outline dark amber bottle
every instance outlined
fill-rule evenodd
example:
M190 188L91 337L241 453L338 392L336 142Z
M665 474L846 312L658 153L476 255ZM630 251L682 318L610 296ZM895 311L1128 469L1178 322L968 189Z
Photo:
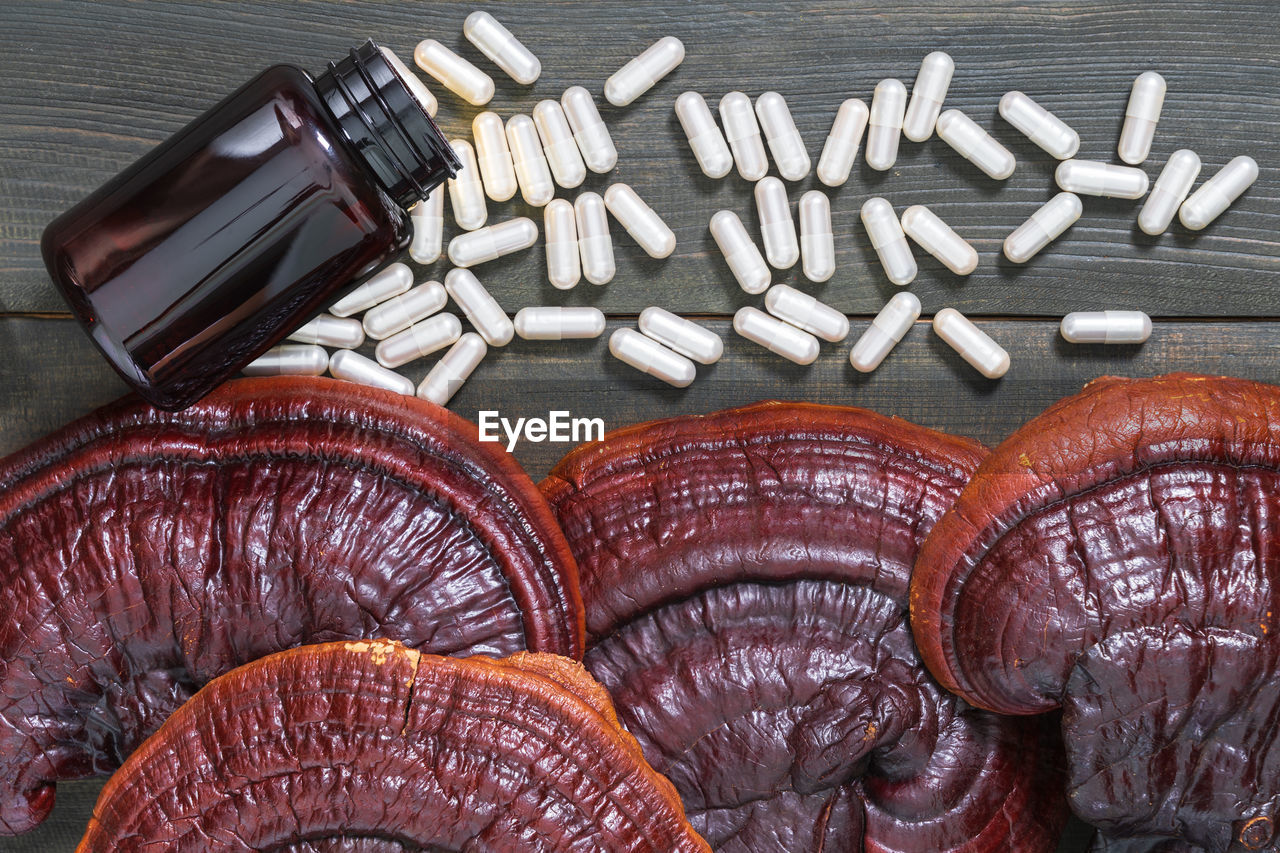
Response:
M455 153L378 46L370 41L314 79L296 66L271 66L49 225L41 238L45 265L79 321L115 368L147 401L171 411L191 404L404 249L412 236L406 209L459 169Z

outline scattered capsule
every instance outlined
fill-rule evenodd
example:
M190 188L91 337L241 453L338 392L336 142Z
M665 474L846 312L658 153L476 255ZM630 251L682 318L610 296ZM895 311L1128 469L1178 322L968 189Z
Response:
M463 33L467 39L517 83L531 86L538 78L542 67L536 56L526 47L503 25L487 12L474 11L464 20Z
M454 139L449 143L463 165L455 177L447 180L450 203L455 221L459 228L470 231L482 227L487 220L487 208L484 191L474 151L470 143L461 139Z
M514 331L522 338L528 340L559 340L596 338L603 334L606 325L604 313L593 307L565 307L548 306L521 308L514 318Z
M605 97L613 105L619 107L627 106L681 64L686 54L681 40L668 36L658 40L608 78L604 86Z
M608 283L615 275L616 267L604 201L598 193L584 191L574 202L582 274L591 284L600 285Z
M574 209L571 203L562 199L555 199L546 205L544 213L544 229L546 237L546 250L548 278L553 286L561 290L571 289L578 284L581 276L581 267Z
M771 273L759 249L752 240L736 213L722 209L712 216L709 225L709 230L739 285L746 293L755 294L764 292L770 285Z
M1080 197L1064 191L1055 196L1038 209L1020 226L1006 238L1003 244L1003 252L1009 260L1015 263L1025 263L1059 236L1081 216L1083 209Z
M1249 156L1237 156L1199 188L1181 205L1179 215L1181 223L1188 229L1200 231L1220 215L1247 189L1256 181L1259 172L1257 163Z
M756 114L774 161L782 178L789 181L800 181L810 172L811 162L804 143L795 125L784 98L779 93L770 91L760 95L755 104Z
M1162 108L1167 86L1166 82L1160 74L1150 71L1140 74L1134 81L1126 110L1125 118L1118 146L1118 153L1121 160L1132 165L1142 164L1148 156Z
M1012 175L1016 166L1015 156L963 112L951 108L938 117L936 124L938 136L960 154L993 179L1003 180Z
M1046 110L1027 95L1019 91L1012 91L1005 94L999 103L999 113L1009 123L1047 153L1060 160L1070 159L1077 153L1080 145L1079 135L1054 114Z
M757 182L754 192L765 253L771 266L778 269L792 268L799 258L799 246L785 187L777 177L767 177Z
M321 314L296 330L288 336L288 340L309 344L340 348L356 349L365 342L365 332L359 320L351 318L341 318L328 314Z
M904 233L957 275L969 275L976 267L980 259L975 249L939 217L923 205L913 205L903 212L900 223Z
M476 115L472 123L475 151L485 191L491 200L502 202L511 199L517 191L517 180L504 126L500 117L492 111L485 111Z
M609 346L610 352L621 361L638 370L679 388L687 387L696 376L696 367L691 360L659 343L655 340L629 328L618 328L610 337Z
M831 342L843 341L849 332L849 320L843 313L811 296L783 283L771 287L764 298L767 312L791 325Z
M907 98L905 86L897 79L887 79L881 81L875 88L869 114L867 137L865 147L866 163L875 170L884 171L892 167L896 161Z
M383 367L395 368L428 355L457 341L462 333L461 323L454 314L442 313L416 323L381 341L376 348L375 357Z
M574 86L565 91L561 98L562 107L586 166L593 172L606 173L616 165L618 155L616 148L589 92L581 86Z
M448 255L451 262L459 267L471 267L532 246L537 241L538 231L535 222L525 217L518 217L455 237L449 244Z
M823 149L816 171L818 178L826 185L832 187L841 186L847 181L858 151L867 123L869 112L865 102L859 99L847 99L841 104Z
M445 190L443 186L437 186L430 192L425 200L417 201L409 211L413 229L413 237L408 251L411 258L416 262L424 265L434 263L441 256L443 248L443 203Z
M933 327L936 334L953 348L964 360L989 379L998 379L1006 373L1010 365L1009 354L961 313L951 308L945 308L934 314Z
M425 39L416 46L414 53L415 63L425 72L472 105L481 106L488 103L494 95L494 83L490 77L470 62L434 39Z
M533 119L525 115L516 115L509 119L506 126L506 133L517 180L524 202L535 207L545 206L554 196L555 186Z
M383 389L404 395L412 395L414 390L413 383L403 376L352 350L341 349L334 352L329 358L328 371L335 378L354 383Z
M543 147L544 155L556 182L565 189L578 187L585 178L587 169L562 106L555 100L548 99L539 102L534 108L532 114Z
M447 294L439 282L429 281L370 309L363 318L363 331L374 340L382 340L403 330L441 310L447 302Z
M866 201L861 208L860 216L869 238L890 281L899 286L906 286L916 277L918 269L901 225L890 203L882 197L875 197Z
M1148 315L1140 311L1101 311L1097 312L1076 312L1066 315L1061 322L1061 335L1067 341L1073 343L1129 344L1143 343L1151 336L1152 324Z
M675 112L701 171L709 178L718 179L727 175L733 166L732 154L703 97L697 92L689 91L682 93L675 101Z
M432 368L417 388L417 396L441 406L446 405L470 376L486 355L487 347L484 339L474 333L465 333Z
M700 325L657 306L650 306L642 311L637 325L642 333L678 353L703 364L712 364L719 360L723 353L723 342L717 334Z
M406 264L396 262L389 265L332 305L329 312L338 317L347 317L365 310L377 304L407 291L413 284L413 272Z
M808 365L817 359L820 346L816 337L803 330L750 306L746 306L738 310L734 316L733 327L739 335L797 364Z
M937 51L925 55L911 92L911 99L906 111L902 129L903 133L910 141L923 142L932 134L954 72L954 61L946 52Z
M824 192L815 190L804 193L798 204L800 229L800 243L803 273L812 282L824 282L831 278L835 270L835 253L831 219L830 201Z
M488 344L492 346L504 346L511 341L514 334L514 327L510 319L473 273L466 269L453 269L445 277L445 288L449 295Z
M718 107L726 138L731 150L739 175L745 180L754 182L764 177L768 170L768 162L755 111L749 97L742 93L734 90L721 98Z
M1168 228L1174 216L1186 198L1201 169L1201 160L1192 150L1180 149L1172 154L1157 179L1138 217L1139 228L1145 233L1152 236L1163 234Z
M316 345L284 344L269 349L261 356L244 367L241 372L246 376L283 376L288 375L319 376L327 370L329 363L329 356L325 349Z
M859 371L867 374L875 370L910 329L921 313L921 303L914 294L904 291L898 293L887 302L855 344L850 353L850 364Z
M1056 182L1061 189L1078 194L1127 199L1137 199L1146 193L1150 181L1145 172L1139 168L1113 165L1104 162L1069 159L1060 163L1055 172Z
M428 115L434 117L438 110L438 102L436 98L410 69L396 54L386 47L380 47L380 51L404 83L411 94L423 108Z
M654 210L642 200L632 187L624 183L615 183L608 187L603 196L605 205L633 239L653 258L660 259L670 256L676 246L676 236Z

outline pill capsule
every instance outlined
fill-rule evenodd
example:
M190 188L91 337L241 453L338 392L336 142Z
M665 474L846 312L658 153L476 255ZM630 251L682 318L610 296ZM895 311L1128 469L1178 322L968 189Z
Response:
M539 102L534 108L532 113L549 167L555 180L562 188L573 188L579 186L585 178L587 169L560 102L548 99Z
M447 180L450 203L455 221L459 228L466 230L474 230L483 226L487 220L487 208L484 191L474 151L470 143L461 139L450 140L450 144L462 165L456 176Z
M750 306L745 306L735 313L733 327L739 335L797 364L810 365L819 355L819 343L816 337L803 330Z
M405 63L393 52L385 47L380 47L380 51L404 83L412 95L429 115L434 117L438 110L438 102L435 97Z
M534 222L526 217L518 217L455 237L449 244L448 253L450 261L459 267L468 267L487 262L503 256L532 246L537 241L538 231Z
M1155 72L1148 71L1141 74L1134 81L1126 110L1125 118L1118 146L1118 153L1121 160L1132 165L1142 164L1148 156L1162 108L1167 86L1163 77Z
M766 177L757 182L754 193L766 257L771 265L779 270L792 267L799 258L799 246L785 187L777 177Z
M554 197L555 186L533 119L525 115L515 115L507 121L506 130L513 165L522 197L527 204L536 207L544 206Z
M642 311L637 325L642 333L680 354L703 364L712 364L719 360L723 353L723 342L720 337L709 329L657 306L650 306Z
M453 269L445 277L445 288L449 295L490 346L504 346L511 341L514 334L514 326L502 308L483 286L473 273L466 269Z
M1036 211L1020 226L1006 238L1003 244L1003 252L1009 260L1015 263L1025 263L1059 236L1079 218L1083 209L1079 196L1064 192L1057 195Z
M1144 233L1154 236L1164 233L1187 196L1201 169L1201 160L1192 150L1180 149L1172 154L1155 182L1138 218L1139 227Z
M474 117L472 127L475 151L480 173L487 196L494 201L507 201L515 195L518 185L507 137L501 117L491 111L484 111Z
M957 275L968 275L976 268L979 258L975 249L939 217L923 205L915 205L906 209L901 216L901 226L905 234Z
M1015 156L965 114L955 109L949 109L937 118L936 127L938 136L965 158L990 177L997 180L1007 179L1014 172L1016 165Z
M935 315L932 326L936 334L947 343L967 362L987 378L996 379L1004 375L1010 366L1009 354L960 312L950 308L944 308Z
M370 309L363 318L363 330L371 339L382 340L405 329L442 309L447 302L447 294L439 282L429 281Z
M410 210L413 234L409 249L409 255L416 262L422 264L430 264L439 259L443 249L443 204L445 188L437 185L428 195L426 199L416 202Z
M616 267L604 201L598 193L584 191L574 202L582 274L591 284L600 285L608 283L615 275Z
M701 171L709 178L718 179L727 175L733 166L732 154L703 97L697 92L688 91L681 94L675 101L675 112Z
M691 360L667 348L655 340L629 328L618 328L610 337L609 346L610 352L621 361L638 370L679 388L687 387L696 376L696 367Z
M327 370L329 362L329 356L325 349L317 345L283 344L269 349L261 356L244 367L241 372L246 376L281 376L288 375L319 376Z
M759 249L752 240L736 213L722 209L712 216L708 228L740 287L747 293L756 294L764 292L770 285L771 273Z
M804 193L798 204L800 227L800 244L803 270L805 277L814 282L825 282L833 275L835 268L835 257L834 240L832 230L830 201L824 192L814 190Z
M1131 344L1145 342L1150 336L1153 326L1148 315L1140 311L1101 311L1097 312L1076 312L1066 315L1061 322L1061 336L1070 343Z
M449 313L443 313L414 324L380 342L376 348L375 355L378 362L385 367L394 368L426 356L457 341L462 333L461 323L457 317Z
M589 92L580 85L568 89L562 94L561 101L562 107L586 166L594 173L607 173L617 164L617 150Z
M608 187L603 196L605 205L633 239L653 258L658 259L669 257L676 247L676 236L654 210L642 200L632 187L624 183L615 183Z
M288 340L309 344L333 347L354 349L360 347L365 342L365 332L360 321L352 318L341 318L328 314L321 314L296 330L288 336Z
M1055 172L1056 182L1061 189L1078 194L1117 198L1137 199L1146 193L1150 181L1144 171L1135 167L1119 166L1098 161L1070 159L1060 163Z
M861 208L860 216L869 238L890 281L899 286L908 285L916 276L918 269L899 220L889 202L880 196L866 201Z
M341 349L333 352L329 359L328 370L331 376L342 380L376 388L380 388L404 395L412 395L414 390L413 383L403 376L352 350Z
M823 149L816 171L817 176L825 185L833 187L841 186L847 181L858 151L867 122L869 113L866 105L861 99L847 99L841 104Z
M905 114L902 130L907 139L917 142L925 141L932 134L954 72L954 61L946 52L937 51L925 55L911 92L911 98Z
M1259 170L1256 162L1248 156L1237 156L1199 188L1180 206L1179 219L1185 227L1192 230L1202 230L1228 208L1257 179Z
M735 91L727 94L721 98L718 108L724 128L725 136L731 150L740 177L748 181L756 181L764 177L768 170L768 162L757 118L750 98L741 92Z
M1080 139L1077 133L1056 116L1042 107L1023 92L1012 91L1005 94L999 103L999 112L1002 117L1044 151L1057 159L1063 160L1073 158L1080 147Z
M417 397L442 406L447 404L479 365L487 353L487 345L481 337L474 333L465 333L431 369L417 388Z
M528 340L550 340L587 339L599 337L605 331L605 316L599 309L592 307L566 307L547 306L521 308L514 318L514 331L522 338Z
M810 172L811 162L804 143L795 125L784 98L779 93L770 91L760 95L755 104L756 113L771 154L782 178L789 181L797 181L802 179Z
M490 77L474 65L434 39L424 39L415 47L414 59L419 68L472 105L481 106L489 102L494 95L494 83Z
M911 328L921 313L920 300L912 293L904 291L897 294L889 300L855 344L850 353L850 364L860 372L867 373L874 371Z
M562 199L554 199L544 208L544 227L546 238L546 251L548 279L556 289L567 290L577 285L581 276L581 267L574 209L571 203Z
M847 337L849 330L849 320L843 313L811 296L784 284L778 284L770 288L765 297L765 305L768 312L791 325L831 342L838 342Z
M651 88L660 80L680 65L686 54L682 42L674 37L668 36L658 40L608 78L604 86L605 97L613 105L619 107L627 106Z
M468 15L463 24L463 34L467 39L517 83L524 85L532 85L540 75L541 65L536 56L526 47L503 25L487 12L477 11Z
M896 161L907 98L905 86L897 79L881 80L875 89L869 113L867 137L865 147L866 162L872 168L879 171L889 170Z
M407 291L413 284L413 271L404 263L392 263L332 305L329 312L338 317L347 317L372 307L377 304Z

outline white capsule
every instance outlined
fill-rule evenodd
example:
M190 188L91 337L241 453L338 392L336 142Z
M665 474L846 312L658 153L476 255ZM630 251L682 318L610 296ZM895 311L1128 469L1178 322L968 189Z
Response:
M490 346L504 346L511 341L514 334L514 327L510 319L473 273L466 269L453 269L445 277L445 288L449 295Z
M869 112L865 103L859 99L847 99L841 104L823 149L816 171L818 178L828 186L835 187L843 185L849 177L867 123Z
M703 97L698 92L688 91L677 97L675 104L675 112L699 167L708 178L719 179L727 175L733 166L732 154Z
M884 171L892 167L896 161L907 98L905 86L897 79L887 79L881 81L875 88L869 114L865 156L867 164L875 170Z
M912 88L910 103L906 111L902 128L903 133L910 141L923 142L932 134L954 72L954 61L946 52L936 51L925 56Z
M1131 344L1145 342L1150 336L1153 326L1148 315L1140 311L1101 311L1097 312L1076 312L1066 315L1061 322L1061 336L1070 343Z
M915 205L906 209L901 216L901 225L903 232L957 275L969 275L976 267L980 259L975 249L939 217L923 205Z
M438 185L428 195L426 199L416 202L409 211L413 229L413 236L408 250L411 258L417 263L427 265L435 262L441 256L443 248L443 204L445 188Z
M615 183L608 187L603 196L605 205L633 239L653 258L660 259L670 256L676 246L676 236L651 207L646 204L630 186L624 183Z
M1139 168L1109 164L1104 162L1069 159L1060 163L1055 171L1056 182L1061 189L1078 194L1127 199L1137 199L1146 193L1149 183L1147 174Z
M996 379L1004 375L1010 366L1009 354L960 312L950 308L944 308L935 314L933 325L935 333L955 350L967 362L987 378Z
M1080 198L1066 191L1055 196L1034 212L1028 219L1006 238L1003 244L1003 252L1009 260L1015 263L1026 263L1080 218L1083 208Z
M1126 114L1118 146L1118 154L1123 161L1132 165L1142 164L1148 156L1162 108L1167 86L1163 77L1155 72L1148 71L1141 74L1134 81L1126 110Z
M365 342L365 333L360 321L352 318L341 318L328 314L321 314L296 330L288 336L288 340L331 347L354 349L360 347Z
M544 229L546 237L546 252L548 279L556 289L566 290L575 287L581 278L581 267L574 209L571 203L562 199L555 199L546 205L544 213Z
M684 58L685 52L682 42L674 37L668 36L658 40L608 78L604 86L605 97L613 105L619 107L627 106L651 88L660 80L680 65Z
M405 329L442 309L447 302L447 294L439 282L429 281L370 309L363 318L363 330L371 339L382 340Z
M383 389L404 395L412 395L414 390L413 383L406 378L380 365L376 362L352 350L341 349L334 352L329 358L328 371L335 378L354 383Z
M610 337L609 346L610 352L621 361L640 371L679 388L687 387L696 376L696 367L691 360L671 350L654 340L630 328L618 328Z
M514 331L522 338L528 340L550 340L589 339L599 337L605 331L605 316L599 309L592 307L566 307L547 306L521 308L514 318Z
M413 284L413 272L406 264L396 262L387 266L331 306L329 313L339 317L347 317L365 310L384 301L407 291Z
M581 86L575 86L568 89L562 94L561 103L575 140L586 165L593 172L606 173L616 165L618 155L616 148L589 92Z
M966 159L970 161L991 178L998 180L1005 180L1014 172L1016 165L1015 156L965 114L955 109L950 109L937 118L936 125L938 136Z
M490 199L498 202L510 200L516 193L518 185L507 137L501 117L491 111L485 111L476 115L472 123L473 136L477 160L485 191Z
M1179 215L1181 223L1188 229L1200 231L1220 215L1246 190L1256 181L1259 172L1257 163L1249 156L1237 156L1199 188L1181 205Z
M765 297L765 306L769 313L791 325L831 342L838 342L847 337L849 330L849 319L842 313L812 296L784 284L778 284L770 288Z
M486 355L487 349L485 341L476 333L465 333L431 369L418 387L416 392L418 397L442 406L448 403L474 371Z
M280 376L289 375L318 376L324 373L328 367L329 355L322 347L314 345L300 345L285 344L268 349L262 356L246 365L241 372L246 376Z
M721 98L718 107L726 138L739 174L744 180L755 182L764 177L768 170L768 162L755 111L750 98L742 92L735 91L727 94Z
M719 360L723 353L723 342L717 334L700 325L657 306L650 306L642 311L637 325L642 333L680 354L703 364L712 364Z
M789 181L799 181L809 174L811 162L804 143L795 125L784 98L779 93L770 91L760 95L755 104L755 109L771 154L782 178Z
M487 208L484 191L474 150L468 141L460 139L455 139L450 142L462 165L456 177L447 180L450 203L455 221L459 228L466 230L474 230L483 226L487 220Z
M582 274L591 284L602 285L611 281L615 274L616 268L605 204L599 193L583 192L574 202Z
M543 147L544 155L556 182L563 188L573 188L579 186L585 178L587 169L563 109L559 102L548 99L539 102L534 108L532 114Z
M429 116L434 117L438 110L438 101L420 80L402 60L386 47L380 47L381 52L393 69L402 80L411 94Z
M443 313L414 324L380 342L376 348L375 355L378 362L385 367L394 368L430 354L457 341L462 333L461 323L457 317L449 313Z
M1059 160L1069 159L1075 156L1080 146L1079 135L1056 116L1043 108L1027 95L1019 91L1012 91L1005 94L999 103L999 113L1008 122L1043 150Z
M494 93L494 84L491 78L481 70L434 39L425 39L416 46L414 53L415 63L425 72L472 105L479 106L489 103Z
M1139 227L1144 233L1154 236L1164 233L1187 196L1201 169L1201 160L1192 150L1180 149L1172 154L1155 182L1138 218Z
M791 268L799 258L799 245L785 187L779 179L771 176L762 179L756 184L754 192L766 258L775 269Z
M816 337L803 330L750 306L745 306L735 313L733 327L739 335L797 364L808 365L817 359L820 345Z
M866 201L861 208L860 216L871 243L890 281L899 286L906 286L916 277L918 269L899 220L889 202L882 197L875 197Z
M805 277L814 282L825 282L833 275L835 268L835 257L834 240L832 230L830 201L824 192L814 190L804 193L798 204L800 227L800 244L803 270Z
M466 38L517 83L524 85L532 85L540 75L541 65L537 57L514 36L510 31L487 12L474 11L464 20L463 33Z
M912 293L903 290L889 300L855 344L850 353L851 366L866 374L875 370L910 329L921 313L920 300Z
M515 115L507 121L506 130L512 160L522 197L527 204L536 207L544 206L554 197L555 187L533 119L525 115Z
M484 263L529 247L536 242L538 235L536 224L526 217L517 217L506 221L457 236L449 243L448 254L450 261L459 267L468 267Z
M746 293L755 294L764 292L770 285L771 273L759 249L752 240L736 213L722 209L712 216L709 225L709 230L739 285Z

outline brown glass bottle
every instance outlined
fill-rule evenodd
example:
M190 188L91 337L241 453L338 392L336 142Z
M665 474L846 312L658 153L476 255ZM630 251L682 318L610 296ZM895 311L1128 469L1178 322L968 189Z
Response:
M148 401L167 410L187 407L406 248L411 236L406 208L460 168L451 148L376 45L370 41L313 80L303 69L285 65L268 68L59 218L42 235L42 250L49 272L87 332L121 375Z

